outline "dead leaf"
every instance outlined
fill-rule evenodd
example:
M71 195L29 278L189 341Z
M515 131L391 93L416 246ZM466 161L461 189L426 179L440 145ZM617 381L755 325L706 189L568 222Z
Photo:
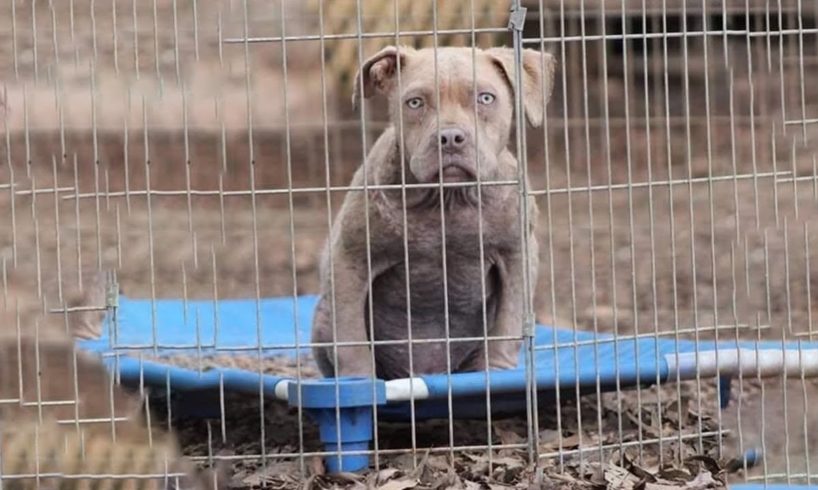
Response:
M487 457L482 455L477 455L466 453L465 457L472 462L469 466L469 472L473 475L484 475L488 474L489 470L489 465Z
M586 469L590 474L588 481L592 484L599 487L607 487L607 483L603 469L599 464L589 464Z
M603 473L604 479L607 484L606 487L613 490L628 490L633 489L640 480L624 468L614 465L607 464L604 468Z
M704 471L700 473L684 487L691 490L699 490L703 489L712 488L718 485L720 486L709 471Z
M578 447L580 443L580 434L572 434L572 435L563 437L557 436L554 440L542 445L545 450L549 451L555 451L561 449L574 449ZM581 442L585 443L588 441L583 441Z
M677 490L685 488L685 486L681 485L666 484L650 483L646 483L643 490Z
M649 469L645 469L635 464L631 458L627 454L623 454L624 467L629 471L635 476L641 480L645 482L655 482L656 480L655 474L659 468Z
M547 445L552 443L556 443L559 439L560 435L559 431L555 430L547 429L539 432L540 445Z
M669 468L664 468L659 472L658 476L664 479L675 482L686 482L691 481L692 477L689 472L679 469L672 467L667 467Z
M428 479L423 481L426 486L432 489L457 488L462 488L460 477L458 475L452 468L442 473L438 472L430 475Z
M424 459L425 465L435 470L440 471L448 471L453 468L449 461L448 456L442 455L428 455Z
M407 472L413 472L423 464L423 458L418 458L417 456L410 453L403 453L390 458L388 464L390 467Z
M391 480L377 487L380 490L403 490L416 487L418 483L419 483L417 479L405 478L402 478Z
M441 489L450 490L464 490L465 488L461 480L457 479L453 482L454 483L443 485L445 486L440 487Z
M501 444L506 445L520 444L525 442L525 438L518 434L513 430L508 422L504 421L499 421L492 424L493 430L499 439Z
M290 479L297 478L300 472L297 462L287 461L280 461L282 462L269 463L264 467L260 467L255 471L245 477L240 481L248 486L260 486L275 480Z
M378 484L382 484L395 477L398 476L399 470L395 468L388 468L379 471L376 476L376 480Z
M325 489L330 488L342 488L347 489L362 490L370 488L365 484L363 475L349 473L338 473L311 477L308 481L309 485L303 488ZM290 488L289 484L288 486L279 486L273 488Z
M520 458L504 457L495 457L490 460L492 464L496 466L498 465L505 466L511 468L515 468L525 466L525 462ZM488 462L488 458L486 458L487 463Z
M704 466L705 469L712 474L719 474L722 470L718 462L713 458L703 455L697 455L688 458L684 463L690 468L692 472L698 473L697 462Z
M325 468L323 458L319 456L314 456L309 460L308 467L308 473L311 475L325 475Z

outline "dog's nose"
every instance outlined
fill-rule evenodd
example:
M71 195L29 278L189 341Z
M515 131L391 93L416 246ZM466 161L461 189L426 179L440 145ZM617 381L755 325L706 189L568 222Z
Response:
M440 130L440 144L442 150L458 150L464 147L466 142L466 134L462 129L454 127L456 128L446 128Z

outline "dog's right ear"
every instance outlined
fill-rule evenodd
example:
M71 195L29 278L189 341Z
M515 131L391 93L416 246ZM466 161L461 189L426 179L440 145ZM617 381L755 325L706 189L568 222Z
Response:
M389 46L384 48L364 62L355 77L352 97L353 107L357 107L361 91L364 98L368 98L377 93L386 94L396 85L396 76L399 66L402 70L406 60L406 52L411 48L403 47Z

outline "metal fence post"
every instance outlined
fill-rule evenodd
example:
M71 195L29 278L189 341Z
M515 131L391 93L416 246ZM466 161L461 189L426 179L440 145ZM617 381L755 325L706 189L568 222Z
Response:
M523 290L523 348L525 352L525 364L528 435L528 454L531 462L537 462L537 448L535 435L537 431L534 415L536 411L534 368L534 339L535 325L533 307L532 287L528 273L530 261L528 254L529 234L529 225L528 206L529 192L527 179L526 122L524 111L522 80L523 30L527 9L521 5L520 0L512 0L508 27L512 35L515 67L514 82L514 97L516 132L516 150L518 161L518 186L520 197L520 226L524 267Z

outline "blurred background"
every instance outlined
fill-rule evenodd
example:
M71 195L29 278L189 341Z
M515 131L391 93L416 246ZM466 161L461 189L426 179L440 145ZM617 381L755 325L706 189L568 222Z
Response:
M335 1L191 0L6 0L0 8L0 80L2 84L0 155L0 254L4 282L37 300L47 276L75 280L82 267L115 267L126 294L136 297L267 297L317 292L317 257L343 193L324 189L346 184L386 122L383 105L374 100L363 115L351 106L351 83L360 61L387 44L509 46L508 3L485 0L339 0ZM537 319L557 325L638 334L686 334L813 339L818 335L818 257L816 253L818 114L818 2L803 0L627 0L523 0L528 10L524 31L525 46L554 53L560 65L544 128L528 128L526 151L531 188L540 202L541 273L536 295ZM817 438L816 420L795 418ZM422 34L437 27L439 35Z

